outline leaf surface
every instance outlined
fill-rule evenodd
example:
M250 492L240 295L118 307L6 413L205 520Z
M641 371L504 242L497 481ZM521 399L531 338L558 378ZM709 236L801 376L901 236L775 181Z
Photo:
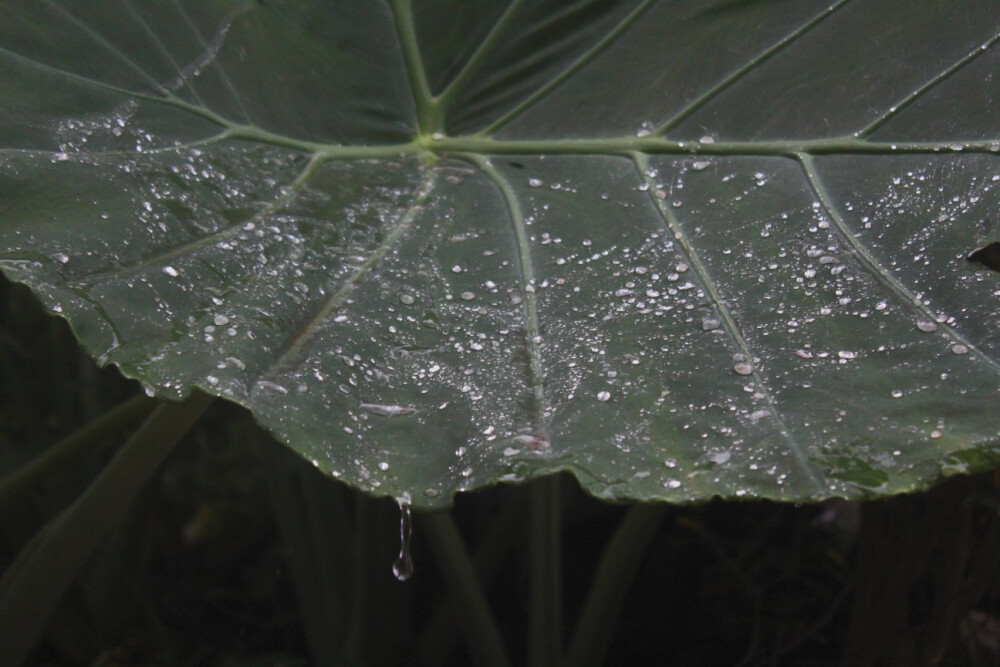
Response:
M965 257L998 238L1000 118L1000 5L990 0L899 4L888 0L490 1L349 2L290 0L108 1L1 0L0 22L0 269L32 287L49 309L68 319L87 351L164 398L180 399L196 386L250 408L263 425L322 469L366 492L395 496L421 507L446 506L456 492L568 470L593 494L610 499L690 501L722 496L806 501L835 496L863 498L924 488L948 474L989 469L999 462L1000 335L996 325L998 276Z

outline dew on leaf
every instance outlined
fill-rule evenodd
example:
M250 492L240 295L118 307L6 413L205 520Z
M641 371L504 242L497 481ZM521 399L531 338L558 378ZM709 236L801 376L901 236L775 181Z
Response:
M162 268L162 272L168 276L175 277L179 276L179 271L173 267L168 265Z
M544 436L529 434L522 434L513 438L514 441L518 443L526 446L534 451L543 451L550 448L550 442L548 438Z
M923 332L928 333L936 331L938 329L938 325L934 322L929 320L921 320L916 322L917 329Z
M968 348L965 344L956 343L951 346L951 352L957 355L963 355L968 353Z
M602 402L606 402L610 400L611 396L610 392L606 391L599 391L596 397L598 401Z
M733 369L737 374L746 376L747 375L752 375L754 370L752 365L749 362L743 361L735 364Z
M417 411L414 408L397 405L389 405L366 403L360 403L359 408L367 412L381 416L390 417L413 414Z
M415 303L415 299L412 295L408 294L404 294L399 297L399 301L405 305L411 305Z

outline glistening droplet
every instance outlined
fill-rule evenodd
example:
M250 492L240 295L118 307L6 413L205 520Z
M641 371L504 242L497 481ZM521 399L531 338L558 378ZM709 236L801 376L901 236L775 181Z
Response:
M412 530L412 519L410 506L407 502L399 501L400 515L400 551L398 556L393 565L393 573L398 581L405 581L413 574L413 564L410 553L410 545Z

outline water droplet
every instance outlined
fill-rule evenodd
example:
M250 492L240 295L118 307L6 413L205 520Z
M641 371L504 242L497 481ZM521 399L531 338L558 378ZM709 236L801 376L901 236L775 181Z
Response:
M376 415L390 417L413 414L417 411L413 408L396 405L386 405L365 403L361 403L359 406L361 409Z
M542 180L537 178L531 178L528 182L529 186L533 188L539 188L544 184Z
M229 323L229 318L222 314L216 314L213 319L214 324L218 326L222 326Z
M412 295L404 294L399 297L400 302L406 305L411 305L415 303L415 299Z
M179 275L179 271L173 267L168 265L162 268L162 272L168 276L172 277L176 277Z
M546 436L527 434L522 434L513 438L514 441L518 443L526 446L534 451L542 451L550 449L550 441Z
M702 331L710 331L718 329L721 325L721 321L719 319L712 317L705 317L702 321Z
M916 322L916 326L920 331L928 333L936 331L938 329L938 325L934 322L929 320L921 320Z
M451 269L453 273L461 273L463 269L460 265L454 265Z
M745 361L735 363L733 369L737 374L744 375L751 375L753 372L753 366L749 363Z
M849 360L857 358L857 353L853 351L842 350L838 352L838 357L842 359Z
M805 349L799 349L794 353L799 357L804 359L808 359L814 357L813 353L809 350Z
M473 292L469 291L465 291L460 294L461 299L465 300L467 301L472 300L475 298L475 294Z
M606 402L610 400L611 396L610 392L606 391L600 391L597 395L597 400L601 402Z
M709 458L713 463L721 465L729 461L731 457L731 453L727 451L723 451L721 452L717 452L710 455Z
M904 395L903 394L902 390L896 389L895 389L891 391L891 396L894 398L900 398Z
M400 549L399 554L393 565L392 570L394 575L398 581L406 581L413 573L413 564L410 553L410 545L412 530L412 519L410 506L407 502L399 501L400 517Z
M700 138L700 143L705 144L713 144L715 143L715 139L713 136L709 135L705 135Z
M963 344L957 343L951 346L951 352L957 355L963 355L968 353L968 347Z

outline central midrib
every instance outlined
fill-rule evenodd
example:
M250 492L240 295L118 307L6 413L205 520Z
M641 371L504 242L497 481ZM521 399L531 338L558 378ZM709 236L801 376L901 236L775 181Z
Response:
M589 155L672 154L682 156L781 156L795 159L800 155L865 155L886 156L910 154L950 155L969 154L1000 154L1000 139L969 142L916 141L904 142L874 142L850 136L814 139L742 141L729 140L712 142L673 140L653 136L635 137L510 140L500 140L483 135L451 136L419 136L410 142L379 145L339 145L300 140L253 127L233 125L209 142L231 139L250 140L314 153L326 159L388 158L417 155L452 157L464 155Z

